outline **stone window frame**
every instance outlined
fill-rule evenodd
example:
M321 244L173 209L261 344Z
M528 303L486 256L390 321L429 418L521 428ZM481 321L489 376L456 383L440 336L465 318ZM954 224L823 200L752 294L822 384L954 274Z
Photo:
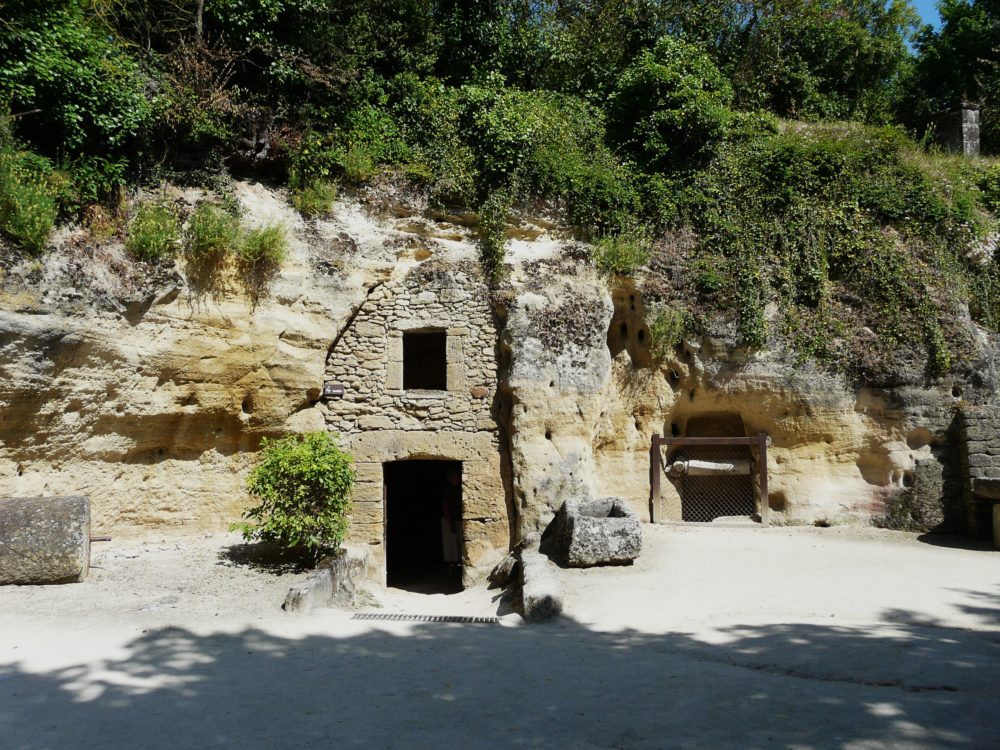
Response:
M463 340L468 334L468 329L457 327L446 327L435 321L416 321L410 320L404 325L392 329L388 332L387 349L388 358L386 376L386 394L422 400L444 398L465 390L466 384L466 377ZM445 355L446 359L446 390L403 389L403 337L406 332L443 331L446 335Z

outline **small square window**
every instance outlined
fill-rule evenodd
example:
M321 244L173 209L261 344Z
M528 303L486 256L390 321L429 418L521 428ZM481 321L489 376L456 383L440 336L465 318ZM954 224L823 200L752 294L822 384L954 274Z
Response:
M403 389L408 390L416 389L427 390L447 390L447 360L446 351L447 335L445 330L423 330L421 331L405 331L403 335Z

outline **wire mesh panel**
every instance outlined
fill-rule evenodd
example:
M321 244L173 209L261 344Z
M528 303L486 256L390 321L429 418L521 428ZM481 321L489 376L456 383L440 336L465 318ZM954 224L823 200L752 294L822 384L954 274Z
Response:
M752 517L756 512L754 475L752 467L748 474L723 474L700 476L685 474L671 479L677 487L681 500L682 520L686 522L710 522L721 517ZM751 449L747 446L682 446L674 450L667 459L668 464L678 461L702 461L723 463L737 461L747 461L753 466Z

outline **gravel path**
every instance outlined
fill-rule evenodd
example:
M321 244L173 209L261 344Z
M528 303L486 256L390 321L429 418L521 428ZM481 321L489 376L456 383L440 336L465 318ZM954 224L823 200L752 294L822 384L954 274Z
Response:
M302 617L280 612L285 592L302 574L249 564L234 535L121 539L95 546L93 575L83 585L0 588L0 748L16 750L123 748L493 748L1000 748L1000 552L927 543L909 535L869 530L646 526L644 555L632 567L559 571L566 593L567 616L549 624L527 627L512 613L495 625L351 621L350 613L324 609ZM475 587L455 596L426 596L377 589L382 611L443 614L496 614L498 593Z

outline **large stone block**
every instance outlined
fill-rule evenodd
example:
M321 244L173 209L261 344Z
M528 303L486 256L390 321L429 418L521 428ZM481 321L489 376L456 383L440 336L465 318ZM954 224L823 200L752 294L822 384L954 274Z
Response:
M584 567L606 564L623 564L632 562L641 553L642 531L640 520L624 501L619 498L606 498L598 500L578 502L573 500L567 500L559 511L556 528L556 545L565 563L572 567Z
M563 609L563 591L554 565L543 555L536 551L524 549L521 553L521 596L522 614L525 620L533 623L540 622L560 614Z
M89 570L91 516L89 498L80 496L0 499L0 584L49 584L78 582L84 580Z

